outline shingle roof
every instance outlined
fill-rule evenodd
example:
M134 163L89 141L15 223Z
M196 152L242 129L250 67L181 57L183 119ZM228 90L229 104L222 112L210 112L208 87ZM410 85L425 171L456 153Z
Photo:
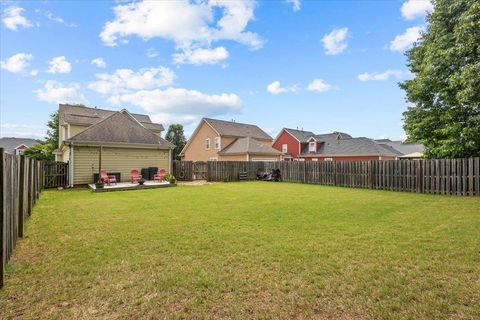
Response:
M287 128L285 128L283 129L292 135L298 140L301 142L307 142L307 139L315 135L313 132L300 130L293 129Z
M206 118L202 119L207 122L211 126L222 136L243 137L250 137L258 139L273 140L271 136L255 125L235 122Z
M245 153L254 154L263 154L280 155L281 152L273 148L268 144L263 143L253 138L249 137L239 138L237 139L224 149L218 153L222 155L235 154L241 154Z
M337 140L337 138L340 134L340 139L348 139L353 137L349 135L350 134L339 132L334 132L332 133L320 134L312 136L318 141Z
M108 117L86 129L78 134L68 139L69 141L88 142L101 142L106 143L111 142L115 143L136 144L146 144L157 145L165 147L174 147L171 143L165 140L146 128L132 117L126 110L121 110L123 111L113 113Z
M395 149L403 155L414 153L419 153L423 154L424 150L424 146L422 144L418 143L404 143L401 141L392 141L388 139L378 139L380 140L375 140L378 144L390 147Z
M302 150L301 156L312 155L328 156L339 155L363 155L386 156L398 156L399 152L392 148L385 147L376 143L374 140L366 138L349 138L351 139L329 140L322 143L316 153L308 153L308 146Z
M3 137L1 138L0 139L0 148L4 148L6 152L13 154L14 154L14 152L15 148L23 144L24 145L28 147L34 146L35 145L41 142L41 141L35 139L23 138L7 137Z
M116 111L94 108L90 108L78 105L59 104L59 122L61 126L67 123L76 124L91 125L96 123L102 120L115 113ZM135 119L144 124L147 129L159 131L165 130L161 124L153 123L148 115L136 114L131 114Z

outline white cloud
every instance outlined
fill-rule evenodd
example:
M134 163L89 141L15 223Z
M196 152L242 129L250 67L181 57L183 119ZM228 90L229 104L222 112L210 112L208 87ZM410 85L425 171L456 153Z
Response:
M49 73L54 73L52 74L59 73L69 73L72 69L70 62L67 61L65 56L58 56L58 57L51 58L53 59L49 62L49 67L47 71Z
M407 28L404 34L398 35L391 41L389 49L392 51L402 52L410 48L413 44L415 42L421 37L421 34L422 28L417 26L415 27Z
M42 125L27 124L19 123L2 123L0 126L0 136L7 137L21 137L40 138L40 139L45 137L47 129L46 126Z
M406 0L403 4L401 8L401 12L403 17L408 20L412 20L418 17L421 17L425 15L433 10L433 5L431 1L429 0Z
M32 24L22 15L25 10L23 8L19 7L11 6L13 7L8 7L3 11L2 20L5 26L9 29L16 31L18 31L18 27L21 26L27 28L32 26Z
M2 61L0 62L0 66L3 70L4 69L13 73L17 73L22 72L25 68L29 66L29 61L33 59L33 55L31 54L23 53L19 53L9 57L6 61Z
M97 80L90 83L87 88L103 94L111 94L124 93L133 90L138 90L151 89L159 87L171 85L175 76L174 72L168 68L162 67L158 67L156 68L145 68L141 69L136 72L130 69L118 69L112 74L103 73L95 75Z
M291 5L294 12L296 12L300 10L301 8L301 0L285 0L285 2Z
M273 94L278 94L288 92L293 92L298 90L297 86L283 87L281 85L279 81L274 81L267 86L267 91Z
M32 70L28 73L32 76L37 76L39 72L37 69L33 69L35 70Z
M158 52L153 48L149 48L146 52L146 56L149 58L154 58L158 56Z
M213 49L204 49L200 48L192 50L188 49L181 53L177 53L173 55L174 63L179 64L192 64L196 65L209 64L215 64L219 62L228 58L229 54L227 50L223 47L218 47Z
M251 0L247 1L225 1L217 0L192 2L186 0L182 1L142 1L114 6L115 19L106 23L100 35L101 40L107 45L114 46L123 38L132 35L138 36L146 40L157 37L173 40L177 49L183 51L210 47L212 42L223 40L235 41L246 45L253 49L258 49L262 47L263 41L257 34L245 30L249 22L254 19L255 2Z
M322 38L323 45L326 51L324 52L328 55L336 55L342 53L346 49L348 45L346 41L348 34L348 28L344 27L345 28L335 29L333 30Z
M164 119L168 117L191 122L204 116L217 116L223 114L239 112L242 108L242 101L238 95L230 93L225 93L209 95L195 90L190 90L182 88L174 88L170 87L165 89L141 90L136 92L112 96L107 101L113 104L123 104L125 103L140 107L155 117Z
M357 78L361 81L383 81L387 80L392 77L399 78L401 78L404 74L405 73L400 70L386 70L386 71L379 73L380 72L368 73L366 72L358 75Z
M307 88L309 91L321 93L329 91L332 89L332 86L324 81L323 79L314 79L308 86L308 88Z
M36 10L36 12L41 13L42 13L42 11L46 18L50 20L64 25L68 27L77 27L77 25L73 23L68 23L62 18L54 15L52 12L48 11Z
M91 64L93 64L98 67L101 68L106 68L106 63L103 58L99 57L94 59L91 62Z
M185 115L177 114L161 113L151 114L150 116L153 122L157 123L161 123L165 125L167 123L180 123L184 125L192 124L193 123L198 121L199 117L198 115Z
M36 95L38 100L47 102L56 103L79 103L88 102L82 94L78 92L80 88L79 84L75 83L68 86L66 86L61 83L54 80L48 80L45 84L43 88L35 90Z

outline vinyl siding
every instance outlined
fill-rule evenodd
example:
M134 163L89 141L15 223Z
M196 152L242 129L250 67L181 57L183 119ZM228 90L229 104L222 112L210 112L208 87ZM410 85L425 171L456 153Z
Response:
M140 169L148 167L154 167L165 168L168 172L169 166L169 151L156 149L116 148L104 147L102 154L102 168L110 172L121 172L121 181L125 182L130 180L130 174L132 169L136 169L140 171ZM74 152L74 184L82 184L93 183L93 174L98 172L99 154L99 147L75 147Z
M70 138L74 136L88 128L89 126L70 125L69 125L70 127L70 134L68 138Z

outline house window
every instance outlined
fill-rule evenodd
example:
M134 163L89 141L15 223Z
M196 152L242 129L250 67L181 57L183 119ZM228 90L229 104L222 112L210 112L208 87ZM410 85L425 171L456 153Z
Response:
M318 158L312 158L312 161L316 161L314 162L318 161Z
M288 145L286 144L282 144L282 153L287 153L288 151Z
M316 152L316 142L309 142L309 152Z
M333 161L333 159L331 158L324 158L324 161Z
M212 157L208 160L211 161L218 161L218 158L216 157Z
M210 150L210 138L206 138L205 141L205 148L206 150Z
M219 137L215 137L215 148L216 150L220 150L221 146L221 138Z

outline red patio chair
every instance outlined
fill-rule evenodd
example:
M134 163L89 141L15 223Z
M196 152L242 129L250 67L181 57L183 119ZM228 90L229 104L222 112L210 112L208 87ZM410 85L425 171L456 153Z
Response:
M109 184L113 183L117 184L116 177L117 176L112 175L108 175L106 171L105 170L101 170L100 172L100 176L103 181L108 185L111 185Z
M133 169L135 170L131 170L131 181L132 183L136 182L143 177L139 174L138 171L138 170Z
M154 175L154 181L157 181L162 182L164 179L165 174L166 176L166 170L162 168L160 169L159 169L157 174Z

